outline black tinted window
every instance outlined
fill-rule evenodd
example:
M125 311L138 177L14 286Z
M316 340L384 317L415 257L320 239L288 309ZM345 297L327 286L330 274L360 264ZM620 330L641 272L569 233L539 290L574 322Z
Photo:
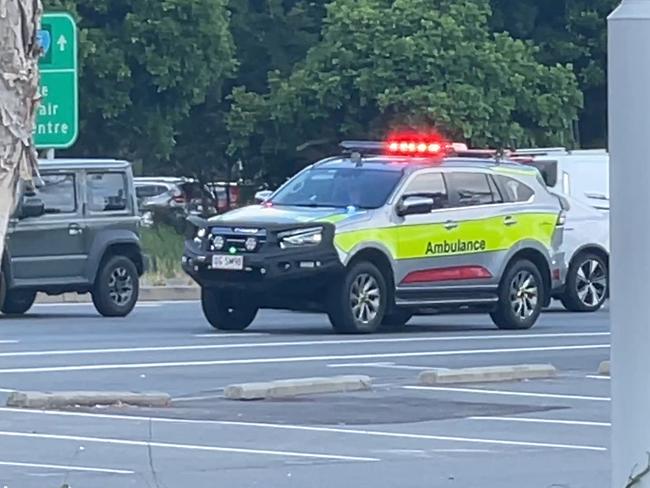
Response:
M534 194L534 190L523 183L515 179L503 176L496 176L498 185L504 197L507 202L524 202L529 200Z
M71 174L58 174L54 175L42 175L44 185L36 190L36 196L44 202L45 208L45 212L50 214L63 213L72 213L76 211L76 200L75 177Z
M126 175L122 173L89 173L87 177L86 185L87 189L88 205L88 209L92 212L117 211L125 210L127 206Z
M441 173L429 173L416 176L415 179L410 182L403 196L419 196L433 198L434 202L434 208L442 208L448 206L449 200L444 178Z
M449 185L452 204L456 206L472 206L496 203L500 202L500 195L494 194L486 174L478 173L450 173L445 175Z

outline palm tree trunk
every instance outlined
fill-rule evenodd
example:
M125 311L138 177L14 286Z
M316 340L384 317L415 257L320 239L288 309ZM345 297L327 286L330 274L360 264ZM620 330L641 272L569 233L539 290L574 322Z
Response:
M0 259L4 250L4 244L9 219L15 207L17 184L20 179L30 180L32 176L37 170L37 156L32 137L39 95L38 91L39 79L38 60L41 52L37 42L37 34L42 14L41 0L0 0Z

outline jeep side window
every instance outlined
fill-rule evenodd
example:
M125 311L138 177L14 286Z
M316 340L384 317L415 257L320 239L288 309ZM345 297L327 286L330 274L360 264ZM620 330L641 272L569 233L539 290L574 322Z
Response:
M452 205L456 207L464 207L500 203L502 200L496 189L491 187L487 174L481 173L475 173L451 172L446 175L449 185Z
M404 197L417 196L432 198L434 201L434 208L444 208L448 206L449 202L449 197L446 186L444 176L440 173L425 173L414 178L408 186L403 195Z
M38 198L44 203L45 213L50 214L73 213L77 211L76 199L75 176L72 174L44 174L42 178L44 185L36 189L34 196Z
M534 190L523 183L513 178L500 175L495 176L497 184L503 195L506 202L527 202L534 194Z
M127 194L126 177L124 173L88 173L86 177L87 198L88 210L91 212L107 212L122 211L127 209Z

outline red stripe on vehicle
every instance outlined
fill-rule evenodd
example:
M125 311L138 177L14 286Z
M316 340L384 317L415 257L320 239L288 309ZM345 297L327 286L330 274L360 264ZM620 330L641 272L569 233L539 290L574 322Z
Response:
M409 274L402 280L401 284L427 283L427 282L450 281L492 278L491 274L486 268L479 266L459 266L457 267L439 268L415 271Z

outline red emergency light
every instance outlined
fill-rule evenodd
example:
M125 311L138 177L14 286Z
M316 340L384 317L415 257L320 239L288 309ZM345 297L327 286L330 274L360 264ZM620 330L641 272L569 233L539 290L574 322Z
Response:
M437 135L398 134L397 134L388 137L385 146L386 152L391 155L416 156L437 156L446 154L450 150L451 145L441 137Z

